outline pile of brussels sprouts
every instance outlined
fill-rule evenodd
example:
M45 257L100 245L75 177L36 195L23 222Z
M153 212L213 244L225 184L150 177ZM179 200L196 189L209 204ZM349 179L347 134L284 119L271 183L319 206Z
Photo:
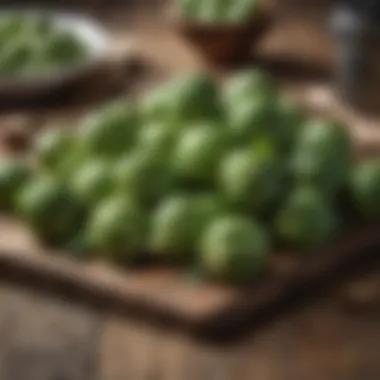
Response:
M86 116L73 134L64 128L50 129L39 135L27 158L2 160L0 164L0 209L21 219L45 242L81 258L103 257L123 265L131 265L142 258L174 263L183 268L197 268L205 278L242 283L253 280L268 268L270 255L280 248L286 248L302 254L317 252L319 247L344 231L347 225L341 203L342 196L360 218L372 220L380 217L380 158L375 158L357 165L353 159L351 142L346 129L336 122L308 119L296 105L280 96L271 78L258 70L247 70L236 74L222 86L216 85L206 74L192 73L174 79L151 91L138 105L117 100Z

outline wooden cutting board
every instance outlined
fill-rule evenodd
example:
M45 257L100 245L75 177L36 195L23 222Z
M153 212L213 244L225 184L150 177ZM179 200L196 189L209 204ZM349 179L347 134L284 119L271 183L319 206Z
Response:
M110 309L130 317L144 318L153 323L159 323L163 326L182 329L200 338L216 341L226 341L243 336L248 328L256 327L292 303L291 301L327 283L346 270L372 258L380 247L380 225L356 226L343 236L312 255L305 254L293 255L281 253L274 254L270 271L253 285L245 288L197 281L173 268L153 268L123 270L102 262L83 263L69 257L49 252L39 246L29 234L15 222L3 217L0 221L0 271L2 277L19 281L55 294L87 302L95 307ZM310 63L302 64L309 70L301 70L301 65L288 64L282 59L270 57L255 62L273 73L283 92L295 97L312 113L328 115L345 121L354 138L358 155L377 154L380 146L380 133L377 127L377 119L366 119L342 104L333 93L328 76L312 75ZM183 42L165 29L141 28L137 34L142 57L156 70L158 80L192 68L202 66L196 53L184 46Z
M28 233L15 222L2 218L0 222L0 271L2 278L20 281L30 286L36 286L54 294L76 299L102 309L112 310L130 317L139 318L171 328L181 329L199 338L221 342L239 338L249 329L258 326L292 304L293 301L326 284L341 272L354 267L377 256L380 248L380 225L363 226L354 228L346 234L317 252L294 255L282 253L273 254L270 271L251 286L241 287L203 282L173 268L152 266L144 268L122 269L100 261L81 262L67 254L61 254L47 251L41 248Z

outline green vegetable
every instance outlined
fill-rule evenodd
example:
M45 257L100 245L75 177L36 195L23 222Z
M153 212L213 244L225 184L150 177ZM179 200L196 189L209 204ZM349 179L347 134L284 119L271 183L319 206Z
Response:
M232 76L222 90L206 73L189 73L166 83L149 94L141 105L120 101L111 102L92 113L70 133L60 129L51 129L39 136L30 155L21 160L5 160L0 162L0 211L17 213L39 237L78 258L107 258L122 264L134 263L143 254L155 255L154 259L186 266L182 273L197 273L197 278L246 283L257 279L270 265L271 240L287 247L307 251L316 248L332 239L346 224L339 214L344 202L350 201L364 220L380 218L380 157L353 166L351 141L346 129L333 121L308 121L300 108L289 100L280 96L271 78L260 70L246 70ZM247 0L202 2L196 0L188 5L194 12L193 18L207 22L233 22L242 19L245 7L256 6ZM39 39L30 31L38 29L34 23L23 26L25 33L31 33L32 45ZM51 27L41 20L41 34Z
M68 152L71 147L73 143L73 139L71 135L66 131L62 129L50 129L41 133L36 140L33 149L33 156L36 160L39 165L49 169L56 169L60 164Z
M136 145L138 150L149 152L153 156L157 157L159 160L168 158L171 152L177 136L177 133L165 123L148 123L140 128L137 136L137 140Z
M270 103L277 99L277 90L270 76L261 70L255 69L248 69L240 72L231 77L226 84L224 90L224 99L227 107L232 108L238 106L240 102L259 99Z
M278 118L276 134L276 139L279 147L281 151L287 154L293 150L297 140L299 136L302 132L302 129L305 125L305 115L297 105L288 99L285 98L280 100L278 104L277 115Z
M152 221L150 241L150 247L153 252L162 256L181 262L193 259L198 239L208 221L218 213L222 207L218 199L211 196L170 196L162 202L152 216Z
M91 160L80 167L73 177L70 182L72 191L83 203L89 206L95 205L106 196L111 193L112 187L112 171L109 164L101 161Z
M214 219L206 229L201 239L200 248L202 267L205 273L212 278L242 283L251 281L264 271L268 264L268 255L270 247L269 239L264 230L256 221L237 215L228 215Z
M380 217L380 158L375 158L359 164L355 166L352 173L350 186L354 205L361 215L370 219L375 219Z
M115 102L106 106L98 112L90 115L85 124L78 135L84 150L90 155L99 156L107 158L112 158L117 157L128 152L134 141L136 131L138 127L138 119L133 106L126 103Z
M87 228L85 236L91 247L100 254L103 254L113 259L122 263L129 263L135 260L139 254L145 248L146 230L147 232L146 216L144 212L135 200L126 194L121 195L112 196L102 201L91 216Z
M25 39L19 39L21 40L14 41L12 45L5 46L1 51L0 62L0 75L5 76L13 76L18 73L22 71L26 67L28 63L33 57L33 45Z
M143 203L149 205L154 203L170 189L172 178L170 173L161 162L147 152L141 151L134 151L117 162L114 171L114 180L117 188L132 195Z
M60 67L63 66L81 61L87 56L87 52L84 45L69 32L56 32L50 34L45 43L44 48L44 53L48 60L55 64L58 64Z
M313 186L321 191L329 197L333 197L347 184L352 158L352 148L350 139L348 133L341 125L328 122L310 122L302 130L296 144L291 166L297 182L308 185Z
M57 164L57 166L54 170L54 173L58 179L59 178L64 181L69 181L75 174L80 167L92 159L97 160L96 156L94 157L87 152L80 139L76 138L77 139L72 139L72 143L67 148L64 155L61 157Z
M19 214L42 239L50 243L59 244L72 236L81 225L83 217L83 209L81 205L67 188L51 178L45 177L36 177L23 188L18 196L17 204Z
M189 74L177 80L174 84L173 97L172 101L178 118L177 120L182 120L187 122L203 120L219 120L222 112L218 89L208 76L202 74Z
M178 0L179 10L181 16L203 22L212 23L240 23L250 21L250 19L256 15L258 10L258 0L209 0L205 1L195 0Z
M14 209L15 196L24 185L28 181L30 177L30 170L25 163L19 160L11 159L0 161L0 211L10 211Z
M275 222L275 226L278 237L287 243L296 247L306 249L310 249L325 243L334 236L337 231L338 225L337 217L333 209L320 192L312 188L304 187L296 189L291 195L277 215Z
M228 20L232 22L249 22L254 15L258 14L259 10L259 4L258 0L236 0L231 2L231 5L228 17Z
M85 61L89 55L89 50L85 43L74 34L71 30L56 26L51 17L47 15L36 15L21 11L7 14L0 18L0 75L5 76L23 76L49 75L53 72Z
M195 18L197 17L199 0L178 0L179 8L179 12L181 17L185 16L190 19Z
M211 23L226 22L226 8L230 6L231 0L225 0L224 2L219 0L210 0L208 1L203 1L198 3L197 17L196 15L197 20L204 22Z
M216 171L220 160L225 150L226 144L226 140L224 131L216 125L202 124L191 126L182 133L175 148L173 156L173 163L174 171L180 178L200 183L213 184L216 176Z
M31 22L32 30L35 30L35 32L38 36L42 36L43 37L47 35L49 35L54 32L54 24L53 20L49 17L45 15L35 17Z
M168 82L163 85L161 85L147 93L143 98L139 108L143 120L148 123L156 123L158 122L168 124L172 123L171 116L171 103L172 91L170 87L172 86L172 82Z
M20 35L22 31L23 33L25 22L24 18L20 15L16 14L10 17L3 17L0 21L0 45L3 47L5 43L6 43L12 38L15 36Z
M242 209L261 214L276 204L281 194L284 177L284 171L277 159L268 152L260 150L256 151L249 149L240 149L228 154L222 161L219 173L219 185L222 192L228 201Z
M247 142L263 136L267 136L275 142L277 138L277 128L278 121L276 104L268 101L262 98L257 98L253 99L248 98L247 100L237 102L235 106L228 111L228 124L233 141L238 144L243 144Z
M187 123L205 120L220 120L222 113L222 106L219 92L216 86L213 82L207 75L198 73L191 73L177 78L157 89L144 100L141 112L145 120L150 121L164 121L176 129L182 129L183 123Z

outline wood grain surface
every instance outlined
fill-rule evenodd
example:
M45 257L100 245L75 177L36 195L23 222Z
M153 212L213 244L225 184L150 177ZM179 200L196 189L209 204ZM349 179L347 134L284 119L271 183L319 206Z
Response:
M188 380L230 379L249 380L253 378L259 380L377 380L380 376L380 369L378 344L380 337L380 265L376 265L332 290L306 307L278 319L235 346L221 348L200 345L180 335L97 311L69 301L50 297L42 293L35 293L30 290L4 282L0 282L0 375L2 380L175 380L179 379Z
M15 288L1 286L0 295L0 337L1 341L0 356L0 378L17 380L92 379L95 371L97 349L101 337L100 320L98 316L82 308L71 306L56 300L50 300L39 295L21 291Z

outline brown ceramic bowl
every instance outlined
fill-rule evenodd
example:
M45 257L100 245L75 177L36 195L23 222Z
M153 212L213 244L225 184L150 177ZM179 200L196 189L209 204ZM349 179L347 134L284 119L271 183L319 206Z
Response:
M260 39L269 28L272 21L272 14L268 9L263 9L251 22L242 24L216 24L204 23L182 19L179 17L173 17L177 32L181 35L195 48L196 48L203 57L210 65L223 66L239 62L249 58L252 52Z

